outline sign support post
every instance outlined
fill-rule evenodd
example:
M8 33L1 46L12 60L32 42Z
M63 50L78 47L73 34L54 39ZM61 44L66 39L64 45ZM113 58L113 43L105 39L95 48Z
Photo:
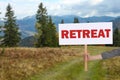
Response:
M88 71L88 55L87 48L87 44L85 44L84 49L84 70L87 71Z

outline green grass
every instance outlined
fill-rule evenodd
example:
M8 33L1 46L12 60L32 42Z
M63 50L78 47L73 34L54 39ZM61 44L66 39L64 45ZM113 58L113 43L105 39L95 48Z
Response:
M30 79L31 80L103 80L105 72L103 71L101 71L101 62L99 61L89 62L89 68L87 72L84 71L84 65L82 60L78 58L73 60L72 60L68 62L63 62L65 63L58 64L52 68L45 71L40 74L35 76Z
M106 80L106 71L108 71L104 68L103 67L103 62L105 61L96 60L98 61L90 61L88 64L88 70L86 73L84 70L84 63L82 57L79 57L75 58L69 61L56 64L55 66L49 69L42 72L37 75L33 76L30 78L28 79L31 80ZM88 46L88 50L91 55L94 55L99 54L105 51L108 51L114 49L114 47L105 47L101 46L103 47L95 46ZM76 47L76 50L80 48ZM84 47L81 48L84 49Z
M118 58L113 59L92 61L88 62L88 70L86 73L84 70L84 65L83 56L82 56L84 52L84 46L62 46L64 47L56 48L6 48L4 49L0 48L0 80L118 80L120 79L119 74L120 76L120 59ZM115 49L115 47L96 46L88 46L88 53L89 51L90 55L94 55L99 54L105 51L109 51L113 49Z
M51 68L50 69L43 72L42 73L31 78L31 80L40 80L38 79L43 80L62 80L60 79L65 80L71 80L77 78L77 77L82 70L83 70L83 66L81 65L84 63L78 63L82 60L80 59L74 59L69 61L61 63L60 63Z

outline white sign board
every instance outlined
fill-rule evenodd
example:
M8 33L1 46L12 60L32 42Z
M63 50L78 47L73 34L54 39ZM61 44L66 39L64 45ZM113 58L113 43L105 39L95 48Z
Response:
M102 22L100 23L78 23L72 24L74 23L68 24L59 24L59 45L76 45L91 44L112 44L113 42L113 35L112 22Z

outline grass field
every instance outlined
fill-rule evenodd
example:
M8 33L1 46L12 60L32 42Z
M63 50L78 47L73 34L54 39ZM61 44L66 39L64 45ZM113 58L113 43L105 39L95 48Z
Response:
M89 69L88 73L84 71L83 57L82 56L84 52L84 46L63 46L65 47L55 48L1 48L0 51L0 80L119 80L120 78L120 57L112 58L114 59L103 60L91 61L88 63ZM105 51L109 51L113 49L115 49L115 47L96 46L88 46L88 52L92 55L99 54Z

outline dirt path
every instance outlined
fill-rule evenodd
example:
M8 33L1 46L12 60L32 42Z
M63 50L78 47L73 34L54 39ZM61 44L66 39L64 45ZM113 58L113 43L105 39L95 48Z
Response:
M85 72L84 70L84 66L83 61L81 58L78 58L74 59L70 61L59 64L55 66L53 66L55 67L42 73L34 77L33 76L31 80L92 80L91 77L91 75L92 71L90 70L93 70L94 65L98 63L96 62L90 62L89 65L89 71Z

